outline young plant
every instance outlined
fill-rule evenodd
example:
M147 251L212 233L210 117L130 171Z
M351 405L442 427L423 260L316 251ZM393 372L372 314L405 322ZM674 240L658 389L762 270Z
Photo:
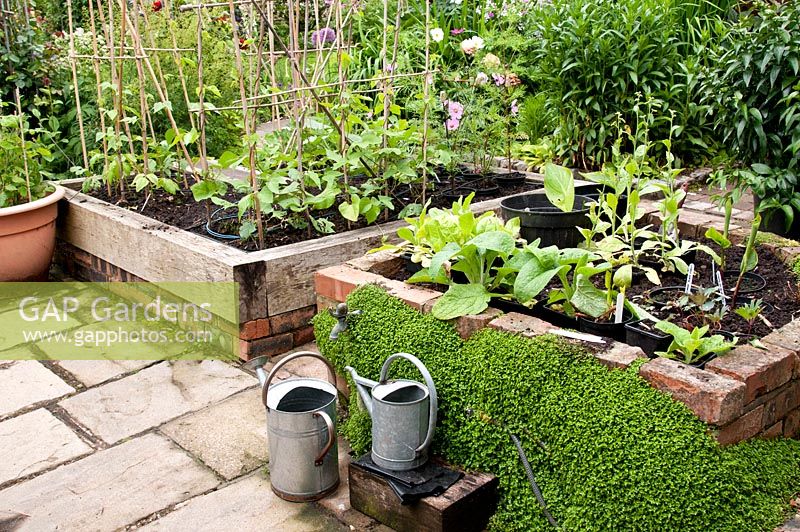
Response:
M763 311L763 299L758 299L756 300L752 300L745 304L736 308L735 313L744 319L748 324L748 334L751 334L755 321L759 318L763 319L762 313Z
M450 267L451 271L463 272L469 284L460 284L451 281L447 292L439 298L430 313L438 319L446 320L469 314L478 314L487 308L491 298L501 296L496 290L504 282L510 271L495 268L495 262L503 263L516 251L516 241L507 231L494 230L478 234L463 246L453 243L449 244L431 259L431 264L427 270L419 272L409 280L437 280L443 278L445 263L455 258L456 262Z
M726 353L738 343L738 338L728 341L721 335L706 336L709 326L695 327L689 331L667 321L659 321L655 326L659 330L672 336L673 339L666 351L658 351L656 355L677 360L686 364L693 364L698 362L712 354L719 355Z
M745 249L740 266L740 270L736 285L731 300L734 305L738 296L745 273L754 270L758 263L758 256L755 247L756 243L756 239L761 222L761 215L757 213L752 222L750 234L746 243Z
M575 189L574 184L574 177L570 169L553 163L546 163L544 173L544 188L547 199L552 204L564 212L568 212L572 211L574 204Z
M565 259L573 264L571 278L568 271L562 269L557 272L562 287L551 290L549 294L548 303L559 304L565 314L573 318L579 313L597 318L608 312L607 293L599 289L592 283L591 278L595 275L609 271L611 267L607 262L596 267L591 261L598 257L587 250L577 249L565 250Z
M403 241L399 244L385 244L378 248L371 250L370 252L389 250L399 253L410 253L413 262L422 264L426 268L430 266L432 258L450 245L450 249L461 248L478 235L490 231L501 231L507 233L515 242L519 237L519 218L514 218L505 223L492 211L476 216L470 208L475 193L471 194L454 202L451 209L443 209L435 208L428 210L427 205L423 208L418 217L409 217L404 220L410 225L398 229L397 235Z

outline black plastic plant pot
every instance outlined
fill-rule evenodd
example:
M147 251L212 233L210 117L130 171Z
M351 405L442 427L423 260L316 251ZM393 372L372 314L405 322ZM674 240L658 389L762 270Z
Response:
M503 187L510 187L519 185L524 183L526 179L525 174L518 172L511 172L507 173L496 173L492 175L492 179L498 186Z
M468 171L462 171L455 175L456 180L464 182L471 182L480 180L484 177L479 173Z
M663 333L654 327L652 323L645 320L637 320L629 323L625 324L625 342L630 345L640 347L649 358L654 358L657 351L666 351L672 340L671 336Z
M452 201L454 202L459 200L463 197L467 196L471 193L475 192L475 189L470 187L458 187L454 189L444 189L441 194L443 198L447 201Z
M513 300L503 299L492 299L491 306L506 313L514 312L533 316L537 315L535 309L541 305L541 303L537 303L532 308Z
M521 236L529 242L533 242L537 238L541 239L540 246L544 247L554 245L563 248L577 247L584 239L577 227L588 228L591 224L587 215L589 211L588 204L591 200L584 196L575 196L573 211L564 212L549 201L544 193L538 192L509 196L501 201L501 216L505 221L519 216L521 229Z
M541 304L533 307L530 312L533 316L543 320L559 328L579 330L578 319L574 317L570 317L564 312L552 307L556 304Z
M762 290L766 287L766 281L763 276L754 272L745 272L743 276L742 283L739 291L739 295L743 295L754 294ZM735 280L738 279L738 275L732 278Z
M489 182L488 182L480 186L475 186L476 197L486 198L485 197L493 196L499 193L500 187Z
M625 325L633 321L633 317L629 312L624 312L622 322L618 323L611 321L597 321L583 317L578 317L578 330L581 332L609 338L624 342L626 338L626 330Z
M404 268L406 272L413 275L422 269L422 265L413 261L411 253L405 252L399 255L402 259L404 264Z
M717 357L716 353L709 353L709 354L694 362L688 365L695 367L699 369L705 369L706 364Z
M685 287L681 286L668 286L666 287L658 287L649 291L646 296L646 300L656 305L663 306L676 301L685 293Z

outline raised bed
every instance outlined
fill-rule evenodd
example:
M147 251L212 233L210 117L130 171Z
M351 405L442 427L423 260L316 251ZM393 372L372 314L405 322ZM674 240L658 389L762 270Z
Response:
M308 322L316 311L316 296L314 290L314 274L317 270L362 256L366 251L379 245L384 237L394 240L396 231L405 222L396 221L260 251L247 252L190 232L182 230L79 192L81 181L75 180L64 183L70 189L59 205L58 238L56 261L68 273L79 280L100 281L185 281L189 282L232 281L240 284L240 355L243 359L286 352L313 339L313 329ZM498 209L501 198L473 203L476 212ZM528 173L527 179L541 181L541 175Z
M767 350L743 345L708 363L703 370L670 359L658 358L642 363L638 373L655 388L669 394L692 410L710 429L721 444L730 444L753 437L800 437L800 321L794 320L761 339ZM402 260L387 253L378 253L319 271L316 277L317 302L320 310L342 302L355 287L369 283L381 285L390 293L422 312L428 312L442 293L426 288L409 285L391 278L403 265ZM459 318L453 323L464 338L482 328L491 327L528 336L543 334L559 329L553 325L535 317L512 312L505 314L493 307L479 315ZM587 344L588 350L602 363L610 368L625 368L644 355L641 349L610 341L603 345ZM694 236L702 234L707 226L720 223L719 218L709 215L695 218L696 224L689 223L689 216L683 218L681 232ZM775 247L776 254L792 265L800 255L800 248L789 246Z

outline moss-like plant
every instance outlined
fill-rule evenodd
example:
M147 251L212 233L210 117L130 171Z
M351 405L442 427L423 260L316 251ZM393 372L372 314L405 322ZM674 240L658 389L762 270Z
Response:
M493 330L481 331L465 343L451 325L419 313L374 285L355 290L347 300L350 307L364 312L336 342L327 339L335 320L324 312L314 319L318 346L341 373L345 365L353 365L361 375L376 379L383 360L393 352L404 351L417 355L432 373L440 399L439 421L433 450L466 469L492 472L500 478L501 501L489 528L510 531L552 530L535 499L515 449L504 426L520 437L549 508L564 530L706 531L711 530L742 531L771 530L782 521L791 496L800 490L800 442L789 440L754 441L720 448L703 424L684 405L653 389L637 375L638 363L628 370L606 370L581 348L549 335L528 339ZM342 427L357 454L369 451L370 423L354 399L350 403L351 416ZM390 376L420 379L413 367L395 365ZM467 414L468 407L483 415Z

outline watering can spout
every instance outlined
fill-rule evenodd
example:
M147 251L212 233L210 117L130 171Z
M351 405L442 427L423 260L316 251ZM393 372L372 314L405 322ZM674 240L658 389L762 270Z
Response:
M252 359L243 365L244 368L255 372L261 386L263 387L267 379L267 375L263 368L263 367L269 360L269 356L261 356Z
M348 366L344 369L349 372L355 384L364 405L370 417L372 417L373 409L373 404L371 394L372 388L379 384L378 382L368 379L359 376L353 367Z

